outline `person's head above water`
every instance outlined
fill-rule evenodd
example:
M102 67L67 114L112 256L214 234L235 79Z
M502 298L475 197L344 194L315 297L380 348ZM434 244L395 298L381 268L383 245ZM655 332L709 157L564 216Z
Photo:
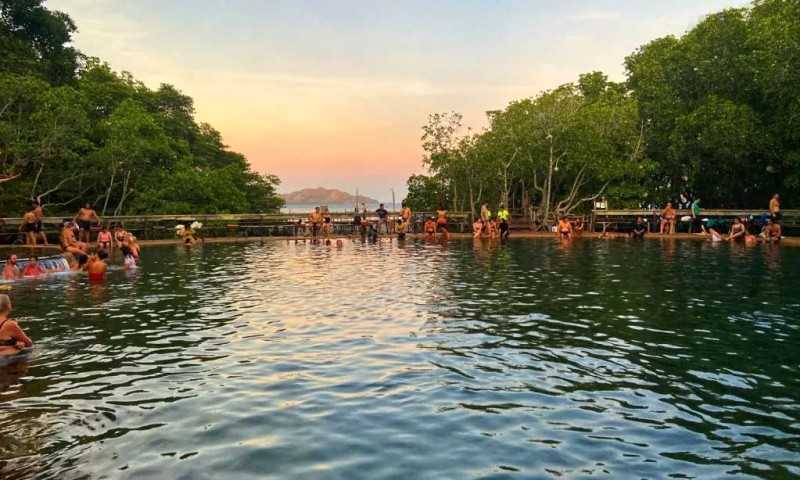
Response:
M38 257L34 255L30 255L28 261L30 265L36 265L38 261Z
M108 257L108 253L104 250L102 249L97 252L97 257L102 260L106 259Z
M121 253L126 256L129 255L131 255L132 252L129 246L125 245L121 245L123 246L120 249Z
M84 254L82 254L78 256L78 266L80 267L84 265L88 262L88 256Z
M12 254L7 257L7 263L13 265L15 265L17 262L17 256L16 254Z
M11 312L12 308L11 301L9 296L5 294L0 294L0 314L7 316Z

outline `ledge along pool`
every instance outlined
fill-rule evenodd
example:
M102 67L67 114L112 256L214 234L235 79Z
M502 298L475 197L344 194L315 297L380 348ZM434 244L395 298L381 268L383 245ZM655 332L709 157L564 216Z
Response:
M118 253L103 284L91 284L80 274L18 282L11 292L15 316L37 346L27 360L0 366L0 478L194 478L533 478L607 476L611 478L720 477L769 478L800 476L800 249L771 246L713 245L709 242L597 240L563 243L550 239L512 240L505 244L456 240L443 245L420 242L333 245L276 242L144 248L139 270L122 271Z

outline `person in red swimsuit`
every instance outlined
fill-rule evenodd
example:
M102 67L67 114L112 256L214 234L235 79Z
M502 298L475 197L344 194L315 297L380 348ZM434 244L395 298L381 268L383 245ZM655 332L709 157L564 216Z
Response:
M98 251L94 260L90 262L87 269L90 282L98 282L103 281L104 277L107 267L105 260L108 256L107 251L103 250Z
M28 277L29 276L38 276L42 275L46 273L38 264L38 257L34 255L29 257L28 262L22 271L22 276Z

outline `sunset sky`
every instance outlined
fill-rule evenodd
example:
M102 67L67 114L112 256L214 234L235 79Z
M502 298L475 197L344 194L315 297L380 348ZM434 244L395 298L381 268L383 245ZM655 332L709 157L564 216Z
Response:
M79 25L75 45L85 53L108 61L115 70L127 70L153 88L168 82L194 98L198 120L214 125L233 149L244 153L256 170L276 174L282 179L281 193L319 185L390 200L393 187L399 200L405 193L405 180L413 173L425 173L421 165L420 128L430 113L454 110L464 113L466 123L478 129L484 125L484 112L577 78L580 73L599 69L614 79L623 79L623 58L638 46L662 35L683 33L707 13L748 3L734 0L605 1L549 0L508 1L430 0L379 1L141 0L48 0L47 7L68 13Z

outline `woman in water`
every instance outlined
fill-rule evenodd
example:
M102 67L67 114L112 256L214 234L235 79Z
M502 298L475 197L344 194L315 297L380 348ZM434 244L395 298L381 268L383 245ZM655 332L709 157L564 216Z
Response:
M138 259L140 253L140 249L137 242L135 237L129 234L126 237L126 241L125 245L130 249L132 256L136 259Z
M196 233L194 229L190 226L179 231L179 233L183 239L186 246L193 246L196 242L194 235Z
M5 356L17 354L23 349L32 347L33 343L30 339L19 326L17 322L9 319L8 317L12 311L12 307L10 299L7 295L0 295L0 356Z
M97 234L97 248L99 249L110 250L112 247L112 236L109 231L107 226L103 226L101 231Z
M120 248L124 258L123 263L124 269L137 269L136 261L131 252L131 249L126 245L124 245Z

